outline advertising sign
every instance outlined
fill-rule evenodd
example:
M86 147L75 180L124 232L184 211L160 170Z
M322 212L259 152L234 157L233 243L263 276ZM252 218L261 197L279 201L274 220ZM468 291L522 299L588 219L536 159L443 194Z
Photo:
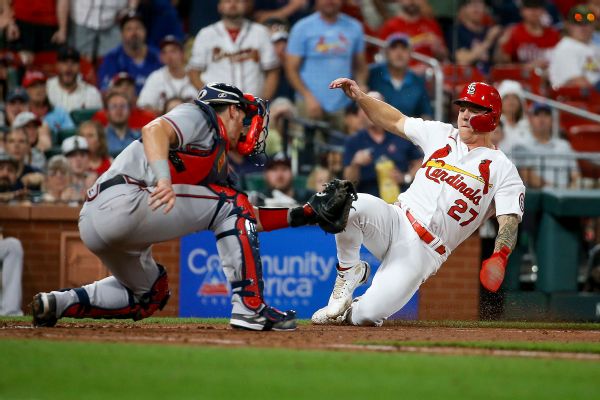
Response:
M335 281L337 260L334 235L330 235L315 227L302 227L285 229L259 234L264 280L264 295L268 304L282 310L292 309L296 311L299 318L310 318L314 311L326 305ZM213 233L206 231L186 236L181 239L180 274L180 317L229 317L231 310L230 296L231 291L221 266ZM406 319L417 319L418 296L416 294L411 300L396 316ZM364 248L360 258L369 262L372 268L371 278L379 265L378 261ZM354 295L358 296L364 293L368 285L363 285L356 290Z

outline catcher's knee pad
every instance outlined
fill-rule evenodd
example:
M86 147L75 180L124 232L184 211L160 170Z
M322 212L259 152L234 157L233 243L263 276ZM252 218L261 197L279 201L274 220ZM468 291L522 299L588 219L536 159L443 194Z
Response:
M159 275L149 291L142 296L139 301L136 301L131 290L127 289L129 305L116 309L108 309L96 306L92 306L88 295L85 289L81 288L73 289L78 297L78 303L69 306L60 317L83 318L108 319L132 319L136 321L149 317L158 309L162 310L167 303L170 296L170 291L168 287L168 279L166 271L163 266L158 264L159 271Z

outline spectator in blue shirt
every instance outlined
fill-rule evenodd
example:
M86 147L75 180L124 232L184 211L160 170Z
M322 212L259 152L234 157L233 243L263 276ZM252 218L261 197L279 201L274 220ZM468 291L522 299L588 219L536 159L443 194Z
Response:
M373 123L360 108L359 115L364 128L355 133L346 140L343 156L344 170L344 178L355 183L358 192L367 193L380 197L377 175L375 166L377 162L385 158L394 161L395 169L391 175L403 191L407 189L421 164L423 155L419 148L406 139L387 132ZM383 97L378 92L370 92L369 95L384 101Z
M106 101L106 105L108 121L108 125L106 129L106 134L108 150L112 157L116 158L120 152L132 142L140 138L140 132L130 129L128 123L130 112L130 105L126 95L118 92L110 92L107 96Z
M453 51L454 57L457 64L466 66L471 65L475 66L483 73L487 75L490 69L492 57L497 40L503 32L502 27L498 25L490 25L485 22L490 19L486 12L486 6L484 0L465 0L462 5L459 11L457 20L456 31L457 40Z
M433 116L433 112L428 94L423 80L408 68L411 55L410 40L408 36L400 33L394 33L387 38L385 51L386 62L373 65L370 69L368 83L369 88L382 94L386 102L394 106L407 116L424 118L429 119Z
M293 27L289 35L285 68L289 82L296 91L298 109L300 116L316 119L323 119L331 123L333 127L341 131L343 127L344 108L351 102L341 91L333 91L328 88L330 82L340 76L353 77L361 86L365 87L368 69L365 60L363 30L359 21L340 13L343 0L316 0L316 12L298 21Z
M146 29L139 14L133 13L128 13L122 19L120 24L121 30L122 44L117 47L106 54L98 71L98 79L100 90L105 91L108 87L113 76L120 72L126 72L135 79L136 91L138 95L141 90L147 77L154 71L160 68L162 65L159 58L159 52L156 48L146 45Z

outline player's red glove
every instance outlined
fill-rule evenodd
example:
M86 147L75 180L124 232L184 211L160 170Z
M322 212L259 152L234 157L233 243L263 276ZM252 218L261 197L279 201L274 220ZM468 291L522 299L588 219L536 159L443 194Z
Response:
M480 273L480 280L483 286L488 290L495 293L500 287L503 281L505 273L505 270L509 255L511 251L507 246L503 246L499 252L493 253L491 257L487 259L482 263L482 267Z

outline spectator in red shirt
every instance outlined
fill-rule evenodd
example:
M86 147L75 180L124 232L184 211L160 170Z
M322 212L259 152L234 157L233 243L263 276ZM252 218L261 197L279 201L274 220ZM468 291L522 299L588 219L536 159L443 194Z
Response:
M156 115L149 111L137 107L137 98L134 78L126 72L120 72L113 77L110 84L109 89L111 93L115 92L124 94L129 99L130 109L130 116L128 122L128 127L134 130L139 130L145 125L154 119ZM100 122L105 128L108 124L108 118L105 109L100 109L91 119Z
M57 44L61 44L65 43L67 35L67 18L57 18L60 8L64 9L68 8L68 0L12 0L12 6L11 20L7 26L6 34L12 49L20 52L20 56L23 64L30 65L33 61L33 53L55 49ZM2 3L9 3L5 1Z
M389 20L382 26L379 32L379 37L384 40L394 33L403 33L409 36L411 41L411 45L413 51L442 60L446 59L448 55L448 50L446 46L441 28L435 19L429 18L423 16L422 4L423 0L397 0L402 8L402 12Z
M542 0L523 0L520 10L523 21L508 28L500 40L498 48L495 57L496 63L520 63L530 67L539 67L546 68L549 61L549 53L560 40L560 33L555 29L543 24L543 17L545 13L545 2Z

